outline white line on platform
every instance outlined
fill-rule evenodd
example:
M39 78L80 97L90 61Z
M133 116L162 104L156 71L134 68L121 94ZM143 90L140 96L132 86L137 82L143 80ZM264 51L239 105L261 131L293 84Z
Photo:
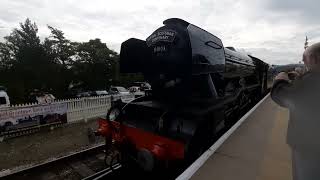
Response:
M194 174L206 161L223 143L242 123L246 120L249 115L253 113L262 102L268 97L269 97L270 93L267 95L261 100L249 111L236 123L222 136L205 152L192 164L178 177L177 176L176 180L186 180L191 178Z

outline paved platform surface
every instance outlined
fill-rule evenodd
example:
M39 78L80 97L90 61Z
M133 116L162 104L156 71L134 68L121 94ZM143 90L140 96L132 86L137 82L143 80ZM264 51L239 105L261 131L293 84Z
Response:
M277 105L268 97L242 124L205 163L191 178L191 180L288 180L292 179L291 172L291 153L290 149L286 143L286 135L288 120L288 110L282 108Z

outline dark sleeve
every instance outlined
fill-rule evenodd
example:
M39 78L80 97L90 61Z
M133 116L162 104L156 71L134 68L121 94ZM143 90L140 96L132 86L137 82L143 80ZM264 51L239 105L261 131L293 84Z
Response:
M271 98L278 104L283 107L289 107L289 105L293 103L294 93L294 89L293 84L285 80L276 80L271 90Z

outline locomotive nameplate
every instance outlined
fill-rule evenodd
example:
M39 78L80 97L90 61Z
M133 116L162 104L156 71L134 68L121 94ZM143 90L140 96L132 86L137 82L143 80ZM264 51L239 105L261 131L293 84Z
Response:
M159 30L161 31L157 31L148 37L146 40L148 47L149 47L154 44L158 42L173 42L176 35L176 32L172 30L167 30L163 31Z

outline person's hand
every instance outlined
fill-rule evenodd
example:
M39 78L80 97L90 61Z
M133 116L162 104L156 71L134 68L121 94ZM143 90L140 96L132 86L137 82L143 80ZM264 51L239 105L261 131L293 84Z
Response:
M275 78L275 80L283 80L290 81L288 74L289 73L284 72L280 72Z
M296 71L292 71L288 73L288 76L290 80L294 80L298 78L298 77L302 75L298 72Z
M305 74L305 68L297 67L296 67L294 71L297 72L300 76L304 74Z

